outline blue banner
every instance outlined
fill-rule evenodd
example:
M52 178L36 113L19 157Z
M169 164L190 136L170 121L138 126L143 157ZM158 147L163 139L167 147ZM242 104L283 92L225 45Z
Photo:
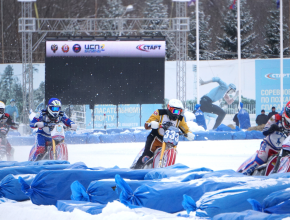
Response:
M124 105L118 105L118 128L138 127L140 127L140 104L128 104Z
M93 110L89 109L89 105L86 105L86 128L89 129L96 128L94 129L117 128L125 128L138 127L143 126L153 112L157 109L162 108L162 104L144 104L140 106L140 104L123 104L118 106L118 112L117 109L117 105L94 105L94 124L93 121Z
M268 60L257 60L255 61L256 97L256 113L258 116L263 108L266 112L268 114L273 106L276 107L276 111L279 112L283 109L281 108L280 93L280 59L271 60L267 59ZM289 101L290 95L290 59L284 59L283 62L283 106Z
M162 104L144 104L142 105L141 114L141 126L144 126L145 123L153 113L154 111L158 109L162 109Z
M89 105L86 105L86 128L88 129L92 129L94 124L94 126L95 129L115 128L117 127L117 112L116 105L95 105L94 108L94 123L93 122L93 110L89 109Z

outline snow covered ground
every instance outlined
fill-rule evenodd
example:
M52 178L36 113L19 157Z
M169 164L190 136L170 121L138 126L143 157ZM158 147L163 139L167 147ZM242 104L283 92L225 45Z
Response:
M116 201L107 205L102 214L94 216L78 210L71 213L65 212L60 212L53 206L37 206L28 201L15 203L6 203L0 204L0 220L8 219L11 220L37 220L41 219L44 220L49 219L58 220L91 219L116 219L120 220L139 219L145 220L158 219L182 219L176 214L169 214L162 212L143 208L131 210L120 203ZM228 141L205 141L179 142L177 159L176 163L182 163L192 168L205 167L217 170L231 169L236 170L239 166L242 163L256 151L259 147L261 140L232 140ZM70 163L83 162L89 167L96 167L101 166L106 168L117 166L121 168L129 167L137 154L145 144L143 143L119 143L113 144L109 143L106 144L68 145L69 157ZM15 146L15 160L20 162L27 160L31 146ZM191 214L191 215L194 220L194 214Z

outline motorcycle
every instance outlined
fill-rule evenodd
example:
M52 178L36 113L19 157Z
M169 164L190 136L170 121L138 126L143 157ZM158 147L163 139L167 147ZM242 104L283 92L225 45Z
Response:
M50 129L51 133L52 142L48 142L46 146L46 150L45 153L36 159L37 161L40 160L68 160L68 154L67 145L64 141L65 137L65 132L64 125L60 124L52 123L48 123L47 126Z
M290 136L286 137L288 136L284 133L282 132L276 132L276 133L269 135L269 138L267 139L272 141L272 143L276 143L276 147L277 146L281 147L281 149L278 153L273 155L268 158L267 162L255 168L255 169L252 174L252 176L267 176L271 174L277 173L281 173L290 172L290 153L289 149L285 150L288 148L290 141ZM280 136L281 138L279 139L276 138Z
M13 161L14 159L14 148L11 146L6 137L8 137L7 136L10 126L2 126L4 127L0 127L0 161L6 160L5 159L6 156L7 161Z
M185 134L171 122L170 121L168 122L164 122L160 127L164 129L164 134L163 139L162 146L156 149L152 157L146 161L141 169L150 169L167 167L175 164L176 157L177 151L176 149L178 144L180 135L184 135L185 137ZM131 169L133 168L142 154L143 154L144 148L138 154L130 168Z

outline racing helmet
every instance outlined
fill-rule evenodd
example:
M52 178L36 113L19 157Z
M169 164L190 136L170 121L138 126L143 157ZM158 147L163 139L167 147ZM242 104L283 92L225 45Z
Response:
M167 107L167 108L169 119L174 121L177 120L182 113L184 109L183 105L181 101L177 99L171 99L168 104Z
M4 114L6 105L5 107L5 105L1 100L0 103L0 119Z
M230 83L229 86L229 88L227 92L228 93L231 91L236 92L236 86L232 83Z
M59 113L61 109L61 103L59 99L55 98L51 98L48 103L47 109L51 117L52 116L53 118L58 117Z
M282 124L283 128L284 128L289 130L290 128L290 100L286 105L284 109L284 112L282 114Z

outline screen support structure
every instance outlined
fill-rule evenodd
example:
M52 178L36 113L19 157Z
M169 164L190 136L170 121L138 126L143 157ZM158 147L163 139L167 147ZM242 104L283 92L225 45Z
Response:
M27 23L22 23L22 27L21 28L26 31L22 33L22 77L23 99L23 108L22 121L28 123L27 118L29 118L24 116L30 115L29 114L29 110L32 109L34 110L33 87L33 82L32 49L32 35L35 30L35 25L34 23L35 21L31 19L32 15L32 2L34 1L28 2L30 1L21 1L21 14L22 18L26 18L30 19L25 22Z
M23 96L25 101L28 94L29 99L27 100L29 109L34 109L33 98L33 86L32 53L40 43L39 39L32 47L32 34L35 33L42 34L41 41L47 33L68 33L70 32L75 35L77 30L78 34L85 33L90 35L94 35L101 32L105 32L112 33L116 32L116 26L108 25L113 23L117 25L117 30L122 30L122 33L135 32L140 32L144 31L149 32L160 32L165 36L168 43L175 49L176 59L176 98L181 100L185 105L186 101L186 62L187 52L186 48L187 44L187 33L190 29L189 19L186 15L187 0L175 2L176 8L176 18L158 18L159 24L152 30L142 29L148 25L155 19L149 18L80 18L38 18L32 17L32 4L35 0L21 2L22 17L18 19L18 32L22 34L22 54L26 56L22 56L22 74L24 79L23 84ZM22 110L26 110L26 102Z

